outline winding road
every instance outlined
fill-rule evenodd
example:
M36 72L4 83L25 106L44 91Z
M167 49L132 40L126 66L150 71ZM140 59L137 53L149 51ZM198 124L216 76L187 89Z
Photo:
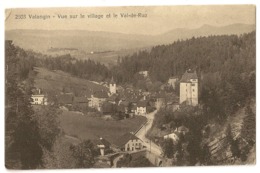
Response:
M161 156L162 152L162 151L161 147L156 144L152 141L147 138L145 136L149 129L151 129L153 123L154 117L157 112L157 110L156 110L153 112L145 115L145 116L147 119L147 123L146 123L137 131L135 135L140 139L143 141L143 145L146 146L147 150L148 151L149 151L153 154L157 156ZM117 167L117 163L122 157L123 159L123 153L120 154L122 155L120 155L113 160L113 166L111 167L115 168Z
M162 154L162 150L161 147L156 144L152 141L147 138L145 137L147 136L145 136L149 129L151 129L153 123L154 117L157 112L157 110L155 110L155 111L148 114L146 114L147 122L135 135L143 141L145 146L147 147L147 150L156 155L160 156Z

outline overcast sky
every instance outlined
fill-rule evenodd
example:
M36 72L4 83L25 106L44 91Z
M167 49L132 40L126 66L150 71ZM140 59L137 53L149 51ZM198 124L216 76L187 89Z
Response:
M205 24L217 26L222 26L236 23L255 24L255 6L241 5L230 6L224 5L226 6L178 6L144 7L103 7L81 8L74 8L30 9L18 9L6 10L6 19L5 26L7 30L14 29L35 29L58 30L79 30L102 31L117 32L131 34L152 34L150 35L160 34L176 28L197 28ZM105 15L110 13L114 13L120 16L117 18L90 19L86 17L83 19L58 19L57 15L59 14L68 15L73 14L77 15L82 14L87 15L92 14ZM138 13L147 14L147 18L121 18L119 13ZM43 19L29 19L29 14L34 15L50 15L52 19L41 20ZM21 14L27 14L26 19L15 19L16 16ZM53 16L57 16L54 19Z

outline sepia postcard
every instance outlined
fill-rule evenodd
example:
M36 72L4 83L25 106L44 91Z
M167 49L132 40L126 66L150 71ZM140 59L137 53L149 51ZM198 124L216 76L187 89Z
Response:
M188 6L145 6L54 8L18 8L5 10L5 165L7 169L53 169L165 167L233 165L255 165L256 159L256 7L252 5L192 5Z

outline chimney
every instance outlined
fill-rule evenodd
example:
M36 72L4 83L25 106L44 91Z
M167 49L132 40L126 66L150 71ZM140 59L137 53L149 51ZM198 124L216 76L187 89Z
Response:
M38 92L39 90L39 94L41 94L41 89L39 87Z

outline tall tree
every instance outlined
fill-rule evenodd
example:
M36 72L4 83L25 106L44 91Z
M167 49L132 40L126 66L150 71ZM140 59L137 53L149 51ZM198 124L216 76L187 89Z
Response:
M6 132L6 167L11 168L34 169L41 165L42 149L40 143L40 137L38 125L37 121L33 117L34 113L30 104L31 97L28 93L28 90L26 90L24 84L21 80L18 67L21 60L19 52L13 45L11 41L6 41L6 78Z
M71 149L73 153L73 157L77 160L76 167L77 168L89 168L93 167L93 166L95 162L94 157L98 154L95 151L93 143L89 140L86 140L75 146L71 146Z

